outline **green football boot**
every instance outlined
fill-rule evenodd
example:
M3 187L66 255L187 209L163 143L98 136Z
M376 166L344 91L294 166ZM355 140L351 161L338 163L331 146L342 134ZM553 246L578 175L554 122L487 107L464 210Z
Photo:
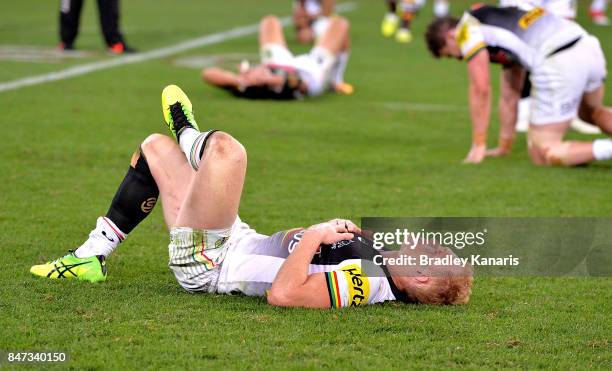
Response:
M62 257L44 264L31 266L30 272L37 276L53 279L75 279L92 282L100 282L106 280L107 272L105 260L103 255L84 258L79 258L75 256L73 250L70 253Z
M164 88L162 92L162 108L164 119L171 133L177 141L182 130L189 127L193 128L199 131L199 128L195 120L192 105L186 94L176 85L169 85Z

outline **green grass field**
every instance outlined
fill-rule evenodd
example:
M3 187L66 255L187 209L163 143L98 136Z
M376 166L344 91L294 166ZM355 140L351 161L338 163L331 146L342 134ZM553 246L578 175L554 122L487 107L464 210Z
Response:
M524 135L520 135L511 157L486 160L480 167L460 164L470 142L465 66L453 61L434 61L426 52L421 33L432 14L430 5L415 24L415 43L406 47L380 37L379 24L384 10L382 1L362 0L355 11L346 14L352 23L353 50L346 79L357 87L354 97L328 96L303 102L263 102L238 100L202 84L198 70L173 65L178 57L257 52L255 35L192 50L179 55L105 70L74 78L0 93L1 120L0 139L0 351L67 351L71 360L65 366L76 369L247 368L355 368L362 369L463 367L489 369L507 368L612 368L612 282L611 278L476 278L471 303L462 307L435 307L389 304L349 310L311 310L270 308L263 299L184 293L167 267L167 235L159 207L108 260L109 278L105 283L50 282L30 276L30 265L54 258L81 244L99 216L105 213L117 186L126 172L131 153L148 133L164 131L158 95L166 84L177 83L192 97L200 126L221 129L237 137L249 151L249 167L240 216L263 234L337 217L390 216L612 216L612 162L571 169L533 167L527 156ZM122 21L129 41L143 52L199 36L257 22L265 13L290 14L289 0L219 2L124 0ZM25 0L4 8L0 29L0 45L53 47L57 41L57 2ZM78 47L96 53L88 58L57 63L0 62L0 82L63 69L72 65L113 58L103 53L94 1L86 1ZM596 28L585 22L583 3L580 20L601 42L608 59L612 61L612 28ZM498 121L495 116L489 144L493 145ZM297 52L307 49L296 45L288 29L288 40ZM469 2L453 1L454 14ZM612 105L611 93L605 103Z

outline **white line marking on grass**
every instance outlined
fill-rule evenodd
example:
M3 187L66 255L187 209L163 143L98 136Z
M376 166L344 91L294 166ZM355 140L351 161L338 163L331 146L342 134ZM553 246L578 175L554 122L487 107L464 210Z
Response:
M0 92L15 90L25 87L41 84L49 82L62 80L124 65L137 63L165 57L183 52L188 50L220 43L252 34L257 33L259 24L257 23L203 36L198 38L187 40L174 45L135 54L117 57L113 59L79 65L62 70L23 78L7 82L0 83ZM358 6L354 3L341 3L336 8L336 12L349 12L353 10ZM288 26L291 22L291 16L281 17L282 26Z

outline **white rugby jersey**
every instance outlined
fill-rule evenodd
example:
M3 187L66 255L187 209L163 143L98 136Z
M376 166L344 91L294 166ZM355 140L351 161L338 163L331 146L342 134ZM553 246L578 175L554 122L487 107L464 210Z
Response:
M531 10L538 7L543 8L555 15L565 18L572 19L576 17L577 8L577 4L576 0L500 0L499 4L502 7L510 7L512 6L520 8L524 10Z
M380 255L380 251L373 248L372 241L361 236L355 236L352 240L340 241L332 245L322 245L318 253L313 258L309 266L309 274L320 273L325 274L331 307L357 306L395 300L408 303L415 302L395 285L386 267L373 264L374 257ZM278 232L270 236L258 234L243 223L243 228L239 229L235 236L231 237L232 242L216 283L216 293L239 293L252 296L265 296L282 265L301 240L306 229L300 228Z
M528 70L552 53L586 35L586 31L576 23L553 15L541 8L536 8L528 12L515 7L501 8L490 6L482 6L464 13L457 27L457 40L463 59L469 60L481 50L488 49L491 62L509 66L519 64Z
M372 274L371 269L368 270L369 275L366 275L362 266L366 261L358 259L346 260L339 264L336 270L325 273L328 291L332 308L337 308L353 306L359 306L396 300L389 283L389 279L380 268L378 274Z

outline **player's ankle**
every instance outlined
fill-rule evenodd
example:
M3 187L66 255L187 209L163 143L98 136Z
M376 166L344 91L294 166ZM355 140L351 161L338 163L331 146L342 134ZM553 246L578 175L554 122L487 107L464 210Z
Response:
M127 239L127 234L123 233L109 218L103 217L99 217L96 224L96 228L91 231L88 238L74 253L77 258L84 258L101 255L106 257L112 253L123 240Z

